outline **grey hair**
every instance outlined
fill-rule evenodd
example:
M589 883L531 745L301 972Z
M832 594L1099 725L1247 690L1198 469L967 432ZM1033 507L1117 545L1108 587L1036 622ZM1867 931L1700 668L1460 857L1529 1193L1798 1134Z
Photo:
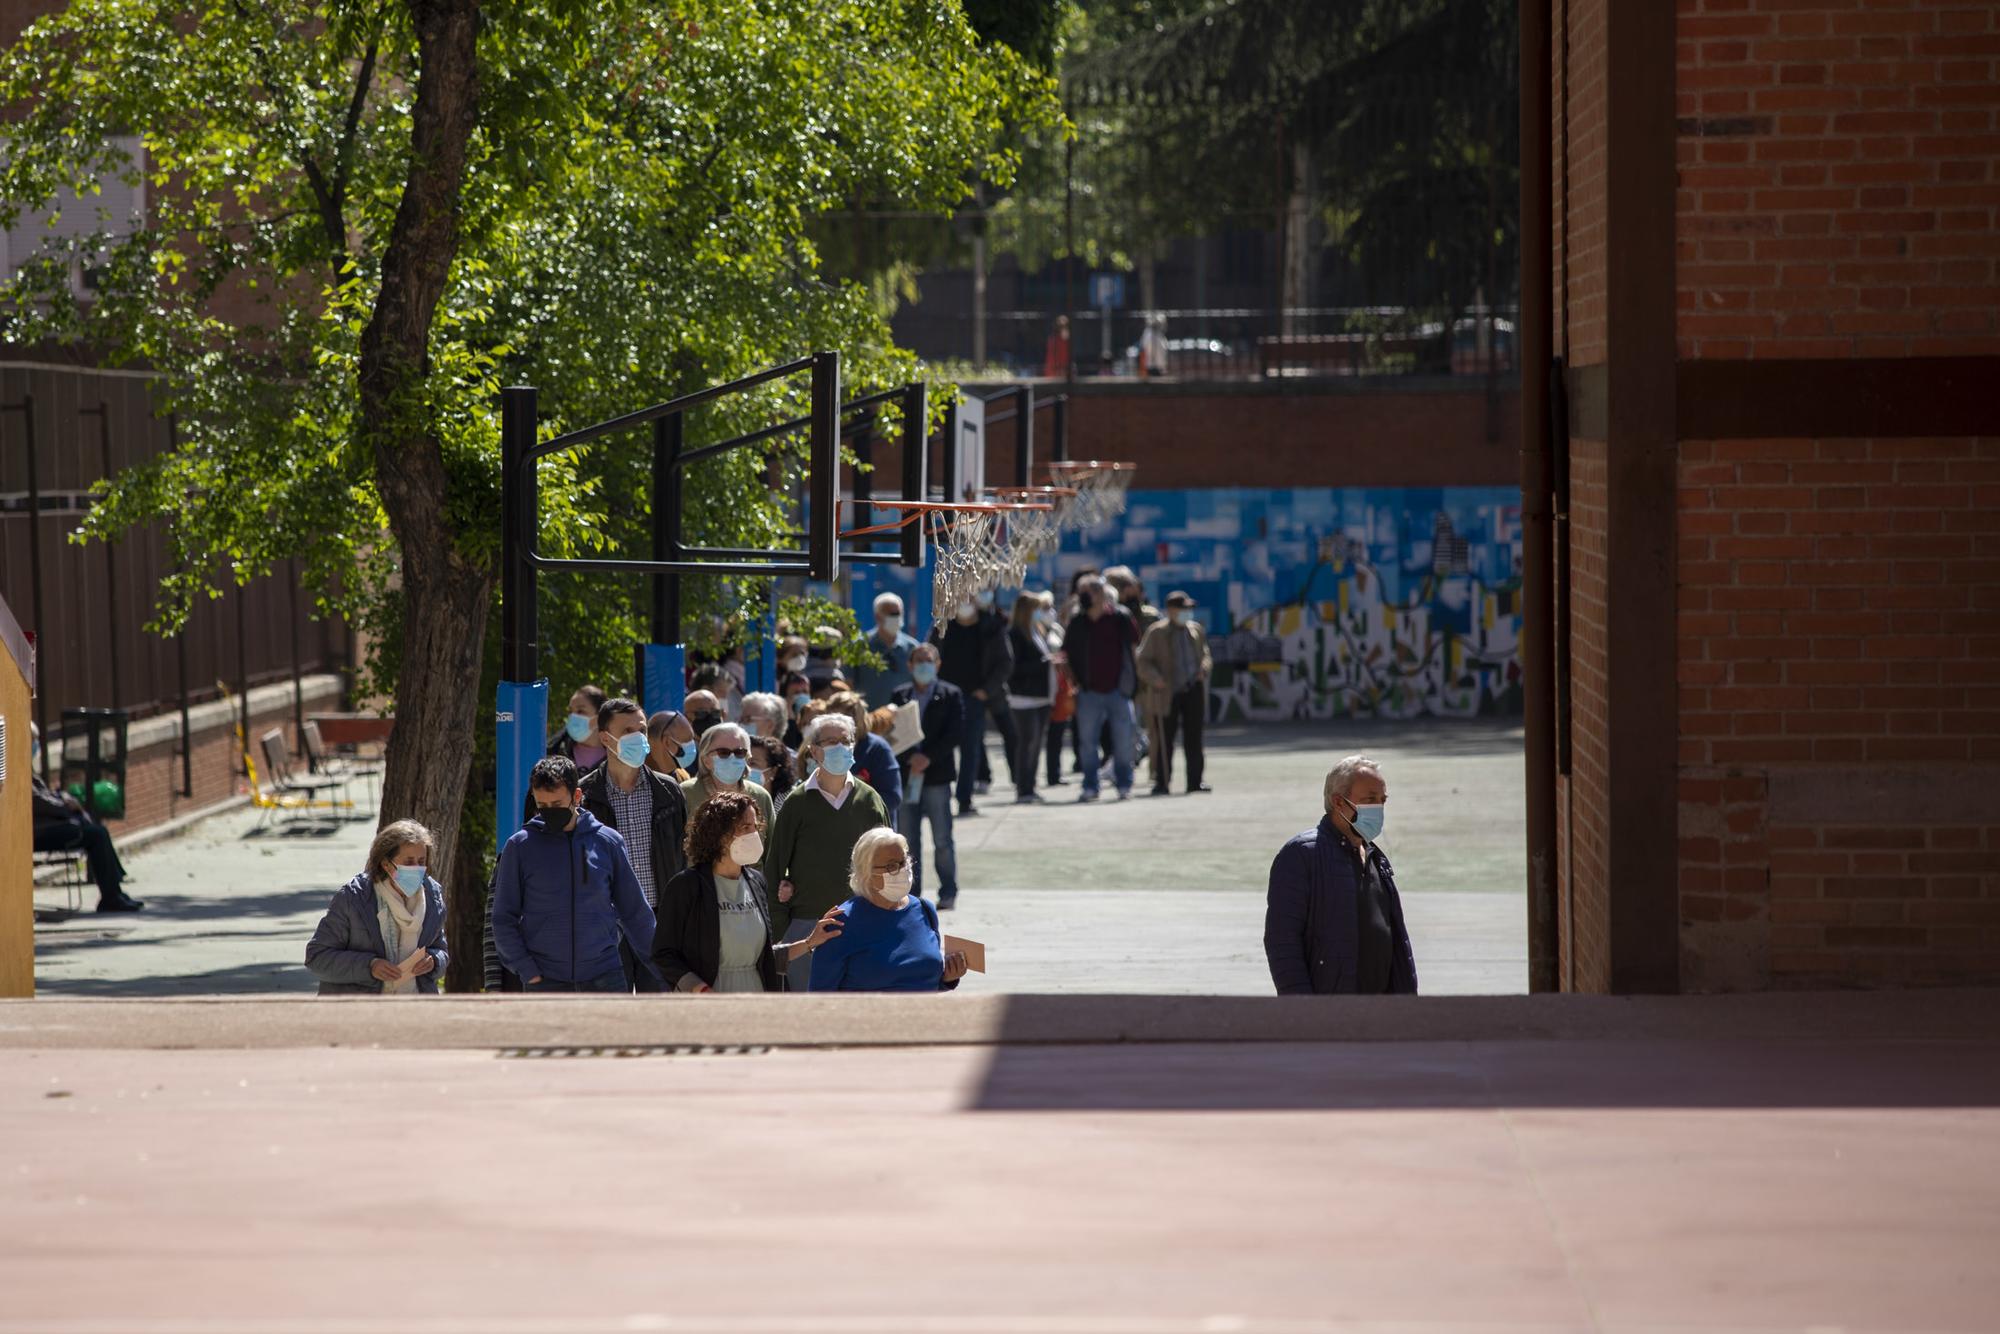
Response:
M858 734L853 718L843 713L829 711L822 714L807 725L803 739L808 746L827 744L821 740L823 735L830 727L838 727L846 730L848 741L853 741Z
M789 715L788 709L783 699L774 693L754 692L744 695L738 712L745 722L761 717L782 731Z
M404 819L390 823L379 830L371 843L365 870L371 880L382 880L380 868L400 853L403 848L411 844L422 844L428 855L435 856L436 848L434 837L427 827L412 819Z
M886 591L877 595L872 602L873 610L879 613L885 606L893 605L899 614L904 610L904 604L902 598L896 593Z
M904 837L888 826L878 826L863 833L854 845L850 865L850 888L857 894L866 894L872 877L874 855L883 846L892 842L900 847L907 858L909 847Z
M696 769L698 774L704 772L704 764L721 740L731 737L738 739L747 751L752 739L747 729L736 723L723 722L713 725L701 738L697 751Z
M1380 775L1380 767L1373 758L1363 754L1355 754L1342 758L1336 762L1326 776L1322 800L1329 808L1335 796L1345 796L1351 789L1357 777L1365 772Z

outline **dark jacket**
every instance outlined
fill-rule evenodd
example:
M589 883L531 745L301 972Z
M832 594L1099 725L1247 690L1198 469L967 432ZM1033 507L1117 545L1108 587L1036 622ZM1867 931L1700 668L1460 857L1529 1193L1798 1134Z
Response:
M449 959L444 938L444 907L442 886L434 879L426 879L426 911L418 943L403 949L400 956L391 960L379 925L376 888L366 872L357 875L336 893L306 948L305 965L320 980L319 995L382 993L384 984L370 974L371 963L380 958L396 964L420 947L427 949L436 963L432 970L414 979L419 993L435 994Z
M691 990L690 976L713 988L720 965L720 918L715 877L711 867L688 867L668 881L659 896L658 920L652 957L654 965L671 990ZM770 942L770 912L764 877L755 867L744 867L741 877L765 924L767 940L757 965L766 992L780 991L778 972Z
M648 768L641 768L641 781L649 785L652 793L652 836L650 854L653 867L653 884L657 887L664 885L685 866L684 844L687 819L686 799L679 783ZM615 814L608 795L610 781L608 760L585 775L580 785L583 808L610 829L617 829Z
M85 816L70 807L61 794L51 787L37 774L31 772L31 802L34 828L40 829L63 825L86 823Z
M934 625L929 638L945 657L946 635L976 634L978 651L976 672L961 668L948 677L941 665L940 677L958 688L970 698L977 689L986 691L989 703L1004 700L1007 683L1013 669L1013 653L1008 641L1005 622L995 613L981 612L974 626L966 627L949 617L940 620ZM956 649L950 655L956 668L964 659Z
M1063 648L1071 675L1079 691L1090 691L1091 651L1092 647L1090 634L1093 623L1086 612L1080 611L1066 625ZM1107 611L1106 616L1116 616L1123 622L1124 630L1118 693L1131 697L1136 689L1136 665L1134 653L1140 639L1136 623L1128 612L1121 606Z
M1055 691L1051 675L1050 656L1037 646L1033 637L1010 625L1008 631L1013 663L1007 690L1011 696L1053 700Z
M884 737L869 733L863 735L855 747L855 759L852 774L874 789L888 811L888 822L891 829L897 826L903 786L900 764Z
M919 752L930 758L924 776L926 784L947 783L956 780L956 760L961 742L967 699L956 687L940 680L935 682L930 699L921 716L923 742L898 758L903 781L907 786L910 776L910 760ZM913 683L896 688L891 701L898 706L913 701L917 688Z
M1288 995L1353 993L1358 969L1358 865L1328 816L1317 827L1293 838L1278 853L1270 872L1264 942L1269 968L1278 993ZM1381 878L1392 937L1391 993L1416 995L1418 988L1413 953L1390 863L1379 847L1368 849Z
M577 812L574 829L550 828L539 816L509 838L501 853L492 908L494 938L502 963L524 980L545 977L578 984L621 969L620 928L641 960L651 959L655 920L633 873L622 837L586 811Z

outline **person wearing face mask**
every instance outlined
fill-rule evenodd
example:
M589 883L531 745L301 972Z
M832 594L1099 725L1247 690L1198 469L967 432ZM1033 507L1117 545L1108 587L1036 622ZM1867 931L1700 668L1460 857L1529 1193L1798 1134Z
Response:
M801 670L786 674L781 681L780 691L789 713L787 726L781 738L789 750L798 751L804 744L802 731L804 711L814 698L812 682Z
M1113 779L1120 801L1129 797L1134 778L1135 747L1131 699L1137 681L1133 654L1138 642L1138 631L1130 614L1114 599L1104 579L1092 575L1079 589L1080 610L1066 628L1064 640L1065 666L1077 695L1077 727L1080 755L1081 802L1098 801L1101 781L1099 758L1100 737L1108 730L1111 739Z
M684 712L697 740L711 728L724 721L724 716L721 702L713 692L703 689L689 691L684 700Z
M690 822L685 850L688 866L663 890L653 958L669 989L694 994L774 992L781 989L781 969L796 955L806 955L840 933L841 924L829 915L800 940L773 948L771 930L771 911L765 880L759 866L765 848L757 809L744 792L721 791L704 804Z
M735 723L720 723L703 734L696 762L697 776L681 785L690 823L709 799L725 791L746 794L756 807L762 830L772 829L776 814L770 794L762 786L749 782L752 739L746 729Z
M753 692L743 697L740 721L754 739L763 738L782 739L789 717L788 707L782 697L774 693Z
M530 786L538 814L507 840L501 851L492 904L493 937L501 962L521 979L527 992L629 993L634 985L621 958L621 946L628 944L641 969L650 974L656 915L643 896L622 836L580 806L579 776L572 762L562 757L545 757L531 771ZM648 990L663 989L655 979Z
M649 748L647 767L655 773L671 779L677 783L685 782L691 775L697 758L698 742L694 729L682 712L670 709L657 711L647 721L646 731Z
M967 970L967 957L960 951L945 952L937 911L929 902L911 895L912 877L909 849L900 835L884 827L864 833L851 851L848 877L851 896L833 911L844 929L811 954L810 985L811 991L932 992L955 989Z
M883 803L889 827L896 828L903 792L902 778L897 760L886 739L872 731L872 717L866 702L860 695L849 690L829 695L826 704L827 711L843 714L854 720L856 727L855 760L852 775L875 790Z
M774 814L780 812L794 787L799 780L793 769L794 757L782 741L767 737L754 737L752 743L751 765L747 780L765 790L771 798Z
M934 626L930 640L940 651L939 678L958 689L967 698L957 760L957 810L960 818L975 816L973 798L984 748L989 706L994 700L1005 708L1007 683L1014 663L1004 624L996 617L982 615L975 601L967 600L958 604L953 617Z
M1001 739L1001 752L1009 767L1010 781L1018 787L1019 780L1013 768L1018 746L1015 716L1010 699L1012 667L1009 663L1009 688L998 693L990 692L986 701L987 724ZM1013 653L1013 642L1009 630L1010 621L997 610L997 593L990 588L977 593L974 600L983 628L989 631L996 630L1007 643L1009 654ZM983 796L991 792L992 772L988 749L982 744L977 754L978 768L974 784L974 794Z
M855 757L856 728L852 718L829 710L811 722L806 738L814 773L797 786L775 822L763 870L778 886L772 924L782 944L804 938L812 923L847 896L848 860L856 841L868 830L886 825L887 815L878 793L851 775ZM792 989L803 990L806 982L804 959L792 962Z
M1173 777L1173 751L1179 736L1184 732L1187 752L1187 791L1192 794L1212 791L1204 781L1203 731L1212 661L1202 628L1191 619L1193 600L1186 592L1175 591L1167 597L1167 615L1145 632L1136 658L1140 708L1158 742L1150 753L1155 775L1153 796L1168 795Z
M1317 827L1291 839L1279 852L1270 871L1263 946L1278 994L1417 994L1418 986L1412 948L1390 862L1376 843L1383 829L1387 790L1377 762L1364 755L1351 755L1336 762L1324 780L1324 816Z
M1063 626L1057 611L1053 590L1043 590L1039 595L1039 606L1034 614L1035 627L1044 636L1049 647L1051 664L1056 668L1046 742L1046 787L1068 785L1062 774L1062 755L1066 737L1073 735L1076 704L1075 691L1064 668L1067 660L1063 650Z
M922 644L911 656L912 682L896 690L893 703L918 705L923 740L900 757L904 796L899 828L908 841L915 893L922 895L924 824L929 821L933 845L932 853L938 879L937 897L940 909L953 909L958 891L953 823L953 785L967 700L957 688L939 679L939 652L935 644Z
M1009 683L1008 698L1014 730L1010 767L1016 785L1016 803L1027 804L1044 801L1036 789L1036 776L1041 767L1045 737L1056 694L1056 654L1041 615L1043 605L1039 595L1025 592L1016 597L1008 630L1014 665Z
M641 707L631 699L609 699L599 712L601 738L609 753L606 762L580 779L581 806L606 827L619 833L648 908L656 906L659 888L682 869L681 852L688 812L680 784L646 765L651 751ZM620 940L620 960L635 991L659 991L658 981L628 940Z
M449 959L444 934L443 887L426 871L434 850L434 838L425 826L413 820L398 820L380 829L370 845L366 869L336 892L306 949L305 965L319 980L319 995L434 995Z
M901 598L893 592L885 592L874 598L873 609L875 624L867 645L887 663L883 669L860 665L848 669L855 690L862 695L872 709L886 706L895 689L910 679L908 669L909 654L919 642L904 631L904 605Z
M31 838L34 851L81 851L100 896L96 911L109 915L143 910L144 903L127 895L122 886L129 877L116 848L112 834L74 796L56 789L45 782L35 768L29 770L32 815ZM42 756L39 727L30 723L31 756L38 767Z
M593 684L587 684L578 688L569 700L563 725L550 738L545 750L546 755L560 755L573 760L580 772L587 772L604 761L606 751L598 741L597 713L608 697L605 691Z

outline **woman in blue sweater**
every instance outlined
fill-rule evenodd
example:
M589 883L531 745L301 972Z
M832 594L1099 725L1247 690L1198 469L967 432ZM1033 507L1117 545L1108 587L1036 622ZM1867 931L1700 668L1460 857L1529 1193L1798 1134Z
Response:
M880 827L862 833L853 850L850 872L853 897L833 910L846 918L843 933L823 943L812 955L810 991L931 992L954 989L968 968L963 952L945 953L936 910L930 902L909 895L912 878L907 843L890 828Z

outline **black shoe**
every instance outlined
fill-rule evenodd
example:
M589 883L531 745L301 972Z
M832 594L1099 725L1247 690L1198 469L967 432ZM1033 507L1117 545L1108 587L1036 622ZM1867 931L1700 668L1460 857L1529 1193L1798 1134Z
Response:
M1047 780L1046 786L1056 787L1069 786L1069 779L1061 777L1056 777Z
M1036 804L1043 804L1046 800L1037 792L1016 795L1015 804L1019 805Z
M955 909L956 894L948 897L940 897L936 905L937 910L941 912L950 911Z
M1150 794L1155 797L1171 795L1171 789L1165 784L1153 786L1150 790Z
M1080 793L1078 799L1079 803L1090 803L1100 801L1100 794L1095 791L1089 791L1087 790Z
M959 818L976 818L979 814L978 810L969 803L959 805L957 813Z
M96 910L99 914L137 912L143 910L144 903L121 893L115 896L107 896L101 898Z
M1214 790L1211 786L1204 782L1192 785L1187 790L1189 795L1210 793Z

